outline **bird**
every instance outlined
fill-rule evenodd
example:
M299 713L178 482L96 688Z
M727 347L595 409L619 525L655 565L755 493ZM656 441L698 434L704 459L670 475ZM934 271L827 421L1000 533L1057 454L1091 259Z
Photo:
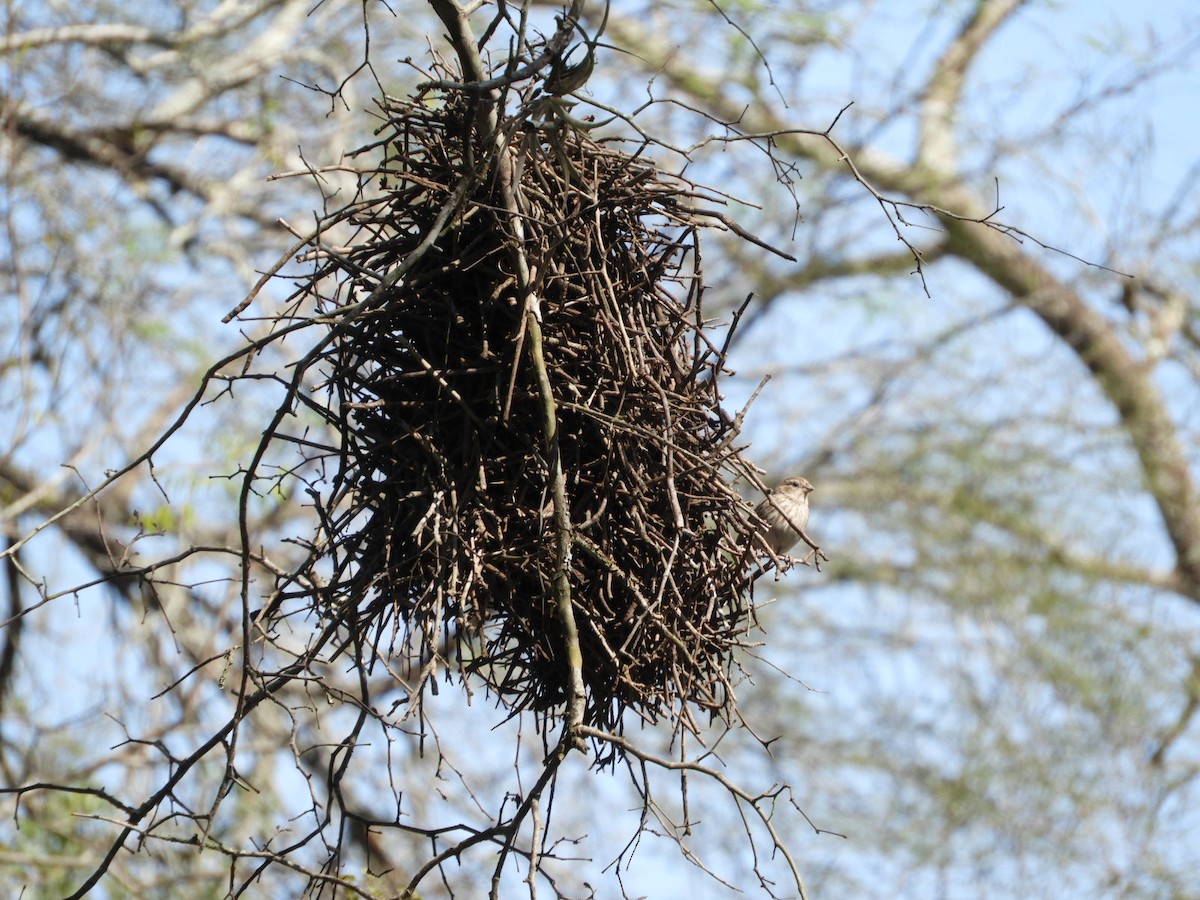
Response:
M809 495L814 489L811 483L803 476L792 476L785 479L776 487L770 491L756 509L756 515L766 526L764 540L775 556L785 555L801 538L800 532L806 529L809 518Z
M548 94L559 96L569 94L579 90L584 86L592 74L594 66L594 47L589 44L584 57L581 62L572 66L566 64L565 57L556 59L552 65L551 70L544 82L544 88Z

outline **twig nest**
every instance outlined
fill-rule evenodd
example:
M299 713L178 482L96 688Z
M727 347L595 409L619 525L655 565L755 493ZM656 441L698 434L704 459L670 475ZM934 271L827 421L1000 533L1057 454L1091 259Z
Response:
M545 111L502 118L503 151L514 155L523 236L498 201L496 156L476 134L474 104L461 95L435 103L424 97L387 103L380 141L357 154L380 159L355 198L326 222L355 229L346 247L326 251L305 290L316 297L333 330L322 351L328 392L313 405L342 438L328 492L321 494L320 584L301 601L324 615L364 665L400 655L428 674L439 660L467 685L481 682L514 712L531 708L553 722L566 695L567 665L554 591L558 520L551 502L544 405L531 370L525 312L532 303L540 317L569 508L570 554L566 562L582 657L587 724L620 731L629 709L648 721L670 714L681 727L695 727L694 713L722 714L730 709L736 650L753 622L745 582L753 535L749 507L728 484L751 467L738 456L738 420L722 411L718 384L725 361L704 320L698 232L715 222L695 204L720 202L681 178L669 176L622 141L601 141ZM531 289L521 290L513 262L516 239L529 263Z

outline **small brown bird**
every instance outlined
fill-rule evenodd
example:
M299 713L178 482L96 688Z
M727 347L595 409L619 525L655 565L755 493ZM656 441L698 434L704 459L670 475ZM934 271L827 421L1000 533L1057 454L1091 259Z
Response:
M811 484L805 477L793 476L785 479L765 497L756 509L756 514L767 526L765 537L766 542L776 555L785 555L800 539L800 530L806 529L809 517L809 494L814 490Z

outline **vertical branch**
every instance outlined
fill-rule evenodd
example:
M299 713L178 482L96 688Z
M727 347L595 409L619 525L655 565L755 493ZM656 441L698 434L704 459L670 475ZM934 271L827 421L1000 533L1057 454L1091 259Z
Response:
M500 92L495 87L487 92L479 116L480 131L494 144L497 180L510 230L510 245L520 293L525 299L525 324L529 339L529 356L534 372L543 409L543 439L550 471L550 485L554 511L553 522L555 541L554 595L558 618L563 630L568 671L568 699L563 741L566 746L582 750L586 745L578 732L583 722L585 700L580 643L573 609L569 576L572 544L570 514L559 444L557 405L545 361L540 316L540 304L535 288L533 271L525 251L526 236L516 189L513 153L498 125ZM475 38L470 30L468 12L452 0L430 0L432 7L449 30L449 38L462 64L464 81L482 82L486 75ZM583 8L583 0L573 0L560 25L560 35L569 35Z
M6 697L10 690L20 638L24 623L20 593L19 561L15 552L3 558L4 572L9 604L7 615L4 641L0 649L0 714L4 711ZM6 538L6 549L11 548L17 539L10 533Z
M554 581L556 603L559 620L562 626L569 672L569 693L564 741L582 751L585 745L578 729L582 726L585 700L582 673L582 656L572 603L569 576L572 539L569 509L558 439L557 408L543 353L543 339L539 318L540 314L536 296L530 292L526 307L530 354L543 406L543 420L544 436L551 473L551 489L553 503L556 559Z

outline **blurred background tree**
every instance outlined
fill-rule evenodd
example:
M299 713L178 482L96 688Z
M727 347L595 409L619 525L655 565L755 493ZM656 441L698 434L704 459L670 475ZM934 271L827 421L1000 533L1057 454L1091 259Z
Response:
M821 574L802 569L760 590L766 633L755 680L739 692L747 723L772 749L767 763L753 742L721 744L721 762L746 782L789 784L806 817L783 825L812 897L974 896L1006 890L1039 896L1185 897L1194 893L1200 667L1200 504L1195 487L1200 360L1197 314L1196 14L1184 4L1068 6L995 0L935 5L613 2L594 72L572 115L607 118L606 106L692 155L688 175L756 201L729 210L740 223L801 259L793 266L735 243L707 246L705 273L725 317L754 291L733 355L743 396L771 373L748 421L758 460L777 476L802 470L816 486L810 531L832 558ZM301 224L351 183L337 172L268 182L269 175L331 166L370 137L374 93L404 94L420 77L410 66L442 32L426 7L231 1L226 4L10 4L3 10L4 302L0 517L11 544L80 497L169 428L207 367L258 334L254 308L237 327L220 321L293 239L275 220ZM240 632L234 475L253 450L272 400L240 382L233 397L195 410L158 455L8 555L0 765L7 793L0 885L54 897L77 888L109 850L117 829L83 815L125 819L97 797L17 789L47 781L134 802L211 734ZM379 740L343 784L360 816L342 822L359 856L339 873L367 896L395 895L431 854L422 836L407 844L368 826L402 813L420 827L451 815L485 830L522 791L514 735L486 703L441 696L437 754ZM579 766L563 773L554 808L558 880L540 889L569 896L714 896L760 889L733 809L695 785L692 834L675 833L723 883L677 854L667 825L653 822L630 858L641 802ZM238 776L255 790L233 792L208 836L224 845L278 850L309 831L337 752L323 744L354 711L326 692L303 722L283 702L243 734ZM103 889L111 896L223 896L230 888L228 859L158 842L112 858ZM267 561L286 567L307 517L301 499L282 491L253 503L250 528ZM487 885L492 863L467 860L421 896ZM268 870L246 893L285 897L321 877ZM196 546L212 552L189 557L152 593L132 575ZM193 787L198 807L224 773L212 770ZM605 10L588 7L584 25L593 34ZM532 10L549 32L553 7Z

